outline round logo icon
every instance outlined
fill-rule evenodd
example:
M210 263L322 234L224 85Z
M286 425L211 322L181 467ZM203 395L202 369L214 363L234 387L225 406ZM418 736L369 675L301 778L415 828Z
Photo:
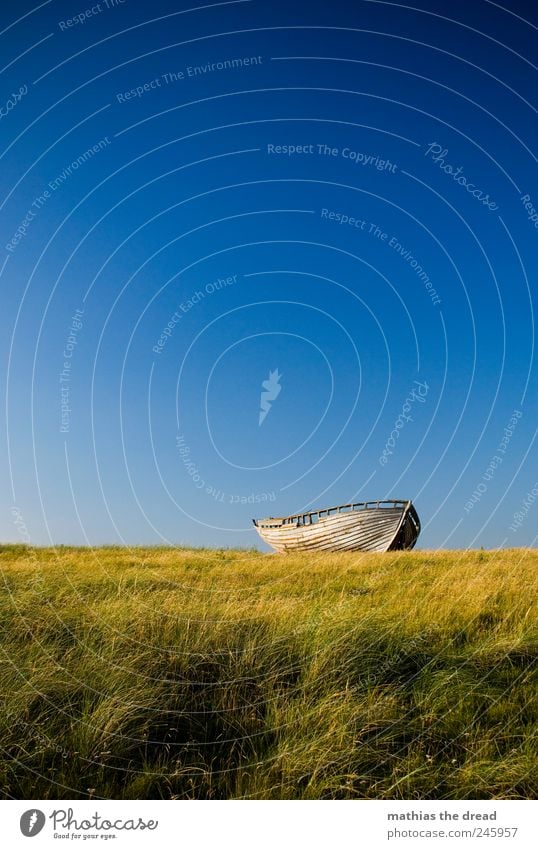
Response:
M30 809L23 813L20 819L20 828L23 835L27 837L33 837L40 833L44 826L46 820L45 815L40 809Z

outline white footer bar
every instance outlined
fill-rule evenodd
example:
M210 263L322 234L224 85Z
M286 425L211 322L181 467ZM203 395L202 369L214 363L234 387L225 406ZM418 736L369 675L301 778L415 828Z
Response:
M537 801L427 801L397 802L369 800L345 801L99 801L17 801L7 800L0 803L3 845L7 847L60 847L69 844L122 847L188 847L192 849L264 849L268 847L282 849L326 849L340 846L373 849L380 847L446 847L505 847L509 849L528 849L538 845L536 837Z

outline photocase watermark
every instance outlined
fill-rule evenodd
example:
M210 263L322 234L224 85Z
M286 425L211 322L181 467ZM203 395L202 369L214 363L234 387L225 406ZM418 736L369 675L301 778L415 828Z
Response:
M406 423L413 421L410 413L415 403L424 404L429 390L428 383L414 380L414 385L405 400L401 412L395 421L393 429L379 458L379 463L384 466L388 463L388 458L392 455L401 431Z
M31 543L30 536L25 522L21 511L18 507L14 506L11 509L13 521L18 533L21 540L24 544L30 545Z
M81 838L85 841L88 837L110 839L120 836L116 832L153 831L160 825L158 820L131 817L126 819L121 818L111 819L96 812L90 815L75 816L74 808L64 809L54 809L48 817L51 823L55 838ZM33 808L24 812L20 819L20 830L25 837L33 837L40 833L46 824L47 818L43 811Z
M521 201L527 213L527 216L530 222L533 224L534 228L538 230L538 210L533 204L531 196L529 194L525 194L521 196Z
M57 190L79 167L111 144L111 140L106 136L89 148L75 160L65 167L59 175L48 183L49 187L53 191Z
M90 19L108 10L124 5L127 0L102 0L92 6L68 19L64 20L58 22L58 26L61 31L65 31L73 27L81 25L85 23Z
M513 514L513 521L509 528L514 534L523 524L538 495L538 481L526 495L523 501L521 508Z
M78 168L92 158L111 143L109 137L104 137L63 169L61 173L47 183L47 188L42 191L41 194L35 197L25 215L14 234L5 247L9 253L14 253L18 245L27 234L33 222L52 196Z
M199 65L190 65L174 71L169 71L128 90L116 93L115 97L118 103L122 103L139 98L152 91L190 79L218 72L243 69L263 64L263 57L259 55L228 58L214 62L209 62Z
M371 234L377 226L372 222L352 216L346 213L322 208L320 211L320 217L336 223L340 226L348 226Z
M266 380L262 381L262 391L260 397L260 407L258 425L262 425L274 402L279 395L282 388L280 384L280 380L282 376L277 369L269 372L269 376Z
M54 810L49 817L52 821L54 832L60 828L72 832L80 831L85 832L91 831L102 832L155 830L158 826L158 820L144 820L141 816L137 819L131 818L124 820L120 818L113 820L104 817L97 812L88 818L76 819L73 808Z
M400 670L402 664L415 652L424 647L424 638L419 637L410 641L404 648L400 649L383 663L370 672L367 676L360 681L359 687L371 689L373 687L386 682L386 679L393 675L397 675Z
M286 157L296 156L311 155L345 159L355 164L374 168L379 171L396 172L398 166L393 162L378 155L356 150L348 146L338 147L322 143L307 143L281 144L267 143L267 155L288 156Z
M178 308L173 314L167 324L163 329L157 342L152 349L154 353L161 354L169 339L172 335L179 321L195 306L207 297L217 292L234 285L237 281L237 274L222 278L217 278L216 280L206 284L204 288L195 292L187 299L179 304Z
M4 106L0 108L0 120L8 116L9 114L28 93L28 86L25 84L20 87L18 91L12 93L6 102Z
M11 509L12 518L19 537L22 544L29 547L26 553L25 551L25 556L32 559L36 568L32 581L32 588L35 592L38 584L42 583L42 578L39 571L40 563L35 550L32 546L32 543L26 522L19 507L13 505Z
M395 251L410 267L413 270L428 293L433 304L440 304L441 300L433 286L429 276L413 255L409 249L408 249L394 237L379 231L380 228L376 227L373 234L375 237L387 242L388 247Z
M183 434L179 434L176 438L176 446L185 470L191 479L196 488L203 491L216 502L238 505L242 505L269 502L273 502L277 499L274 491L268 492L252 492L248 494L236 494L228 493L211 484L206 481L192 457L190 446L187 443Z
M433 285L429 276L411 252L396 237L391 235L374 222L359 218L340 211L331 210L323 207L320 211L320 217L341 226L348 227L358 230L385 244L399 255L413 270L429 295L433 304L438 305L441 301Z
M78 335L83 326L82 317L84 309L76 309L71 321L63 352L63 367L59 376L60 398L60 433L68 433L70 429L71 408L70 403L72 372L72 360L78 341Z
M50 752L60 754L64 759L73 756L74 752L61 745L58 741L52 740L48 735L33 727L19 716L13 716L12 712L8 711L7 715L10 720L10 730L12 734L16 734L20 731L21 739L28 738L32 740L32 743L35 747L40 746ZM41 595L46 596L47 592L45 586Z
M20 818L20 829L23 835L27 837L33 837L40 833L44 826L46 821L45 813L38 809L30 809L22 814Z
M491 458L482 476L482 480L477 485L471 496L467 501L464 508L467 515L472 510L475 504L479 502L484 494L486 493L488 484L493 478L497 468L501 465L514 431L523 413L515 408L507 425L504 429L504 434L498 446L497 446L495 455Z
M424 155L431 157L431 160L438 165L441 170L448 175L456 182L491 211L498 210L498 205L482 190L473 183L469 182L467 178L463 173L463 166L454 167L445 161L449 151L436 142L429 144Z

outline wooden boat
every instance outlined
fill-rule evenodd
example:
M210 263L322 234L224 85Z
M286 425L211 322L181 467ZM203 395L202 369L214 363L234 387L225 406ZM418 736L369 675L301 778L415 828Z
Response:
M416 511L410 500L386 500L346 504L321 510L281 517L252 520L262 539L280 553L299 551L358 551L381 552L414 548L420 532L420 521Z

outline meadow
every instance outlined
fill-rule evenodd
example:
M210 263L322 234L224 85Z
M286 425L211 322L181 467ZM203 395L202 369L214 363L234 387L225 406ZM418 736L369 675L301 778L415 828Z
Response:
M536 798L538 783L537 590L538 552L534 550L411 552L271 556L252 550L85 548L34 549L23 546L0 546L0 794L3 798L326 799L445 799Z

